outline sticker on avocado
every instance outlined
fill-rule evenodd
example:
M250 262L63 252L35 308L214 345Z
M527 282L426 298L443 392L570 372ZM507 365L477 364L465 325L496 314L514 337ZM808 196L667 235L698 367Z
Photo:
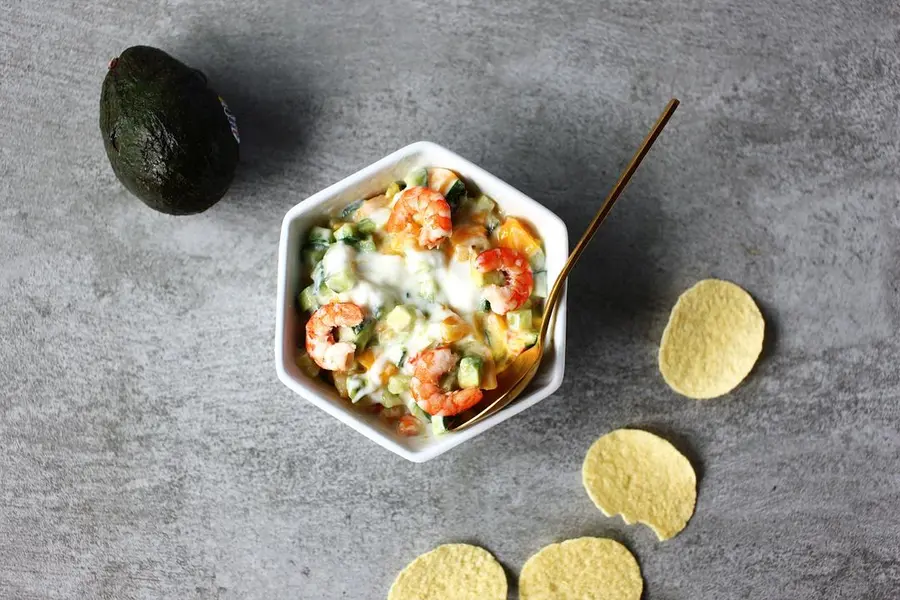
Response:
M237 143L240 143L240 138L235 116L230 110L227 105L223 98L219 96L218 99L222 106L225 114L230 126L231 131Z

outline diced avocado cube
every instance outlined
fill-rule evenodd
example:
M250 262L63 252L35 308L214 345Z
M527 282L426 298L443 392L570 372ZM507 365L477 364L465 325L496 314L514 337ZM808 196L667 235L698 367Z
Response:
M414 170L407 174L403 181L408 187L421 186L427 185L427 172L426 168L420 168Z
M300 306L303 311L312 312L316 310L318 306L318 302L314 287L311 285L302 290L299 296L299 302Z
M346 382L348 395L351 401L355 403L362 399L365 395L364 391L365 385L365 377L358 375L349 375Z
M491 311L484 316L484 332L492 352L493 357L495 361L501 361L507 354L507 337L508 327L504 319Z
M307 237L310 244L317 243L326 245L335 241L335 238L330 228L314 226L311 229Z
M506 316L509 327L515 331L527 331L533 329L533 315L531 309L520 309L518 310L508 312Z
M532 295L541 298L546 298L548 293L547 284L547 274L544 270L539 272L535 272L533 276L533 290Z
M298 353L295 359L295 363L301 370L305 374L310 377L317 377L320 372L319 366L304 352L298 352Z
M377 251L377 247L373 239L370 235L368 235L361 239L357 243L357 249L361 252L373 253Z
M411 308L402 305L394 308L388 315L386 319L387 326L391 329L398 332L407 330L411 325L415 318L415 314L413 313Z
M334 232L334 236L336 240L341 240L350 241L355 240L356 236L356 231L353 225L349 223L345 223L338 228Z
M393 393L388 390L384 390L382 394L381 400L381 404L386 408L391 408L405 404L403 400L398 394Z
M480 386L481 380L481 370L483 365L483 361L480 357L468 356L460 361L458 373L458 383L461 388L476 388Z
M519 339L524 349L530 348L537 343L538 333L535 331L525 331L517 333L517 339Z
M441 416L434 416L431 419L432 434L436 435L440 435L447 432L447 428L445 422L445 418Z
M384 194L387 198L392 199L394 195L396 195L401 189L401 182L394 181L387 188Z
M388 381L388 392L398 395L409 390L410 376L397 374L390 377Z
M332 291L336 293L340 293L350 290L356 283L354 275L348 271L342 271L328 277L325 281L325 285Z
M376 224L371 218L365 218L357 223L357 230L360 234L367 235L371 234L375 232L377 228Z

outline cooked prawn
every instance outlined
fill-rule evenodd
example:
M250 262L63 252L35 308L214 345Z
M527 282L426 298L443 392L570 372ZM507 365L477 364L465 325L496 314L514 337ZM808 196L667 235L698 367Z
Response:
M421 351L414 360L415 369L410 384L410 392L420 408L432 416L453 416L477 404L482 398L482 391L477 388L467 388L449 392L444 391L439 384L441 377L456 365L458 358L447 346Z
M347 371L352 365L356 348L355 344L346 342L335 342L334 329L343 326L352 327L361 323L364 318L363 310L357 305L352 303L333 303L324 305L314 312L306 324L306 345L307 353L319 367L332 371Z
M407 231L412 233L416 236L420 246L431 249L437 248L452 233L451 209L445 198L438 192L422 186L414 186L403 191L394 206L385 227L386 232L395 233Z
M476 268L483 273L499 271L504 275L506 282L503 286L491 285L484 287L484 297L490 304L491 310L498 314L503 315L522 306L530 296L533 290L533 275L527 258L522 252L506 248L496 248L481 253L476 259Z

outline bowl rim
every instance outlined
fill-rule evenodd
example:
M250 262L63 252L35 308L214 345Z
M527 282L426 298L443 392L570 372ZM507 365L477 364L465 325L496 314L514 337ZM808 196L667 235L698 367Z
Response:
M531 203L534 210L542 213L541 220L548 219L549 227L558 228L561 233L552 243L563 246L564 254L568 254L568 230L563 220L543 205L481 167L438 144L427 141L418 141L395 151L301 201L287 211L283 219L279 242L276 301L275 362L277 374L282 383L306 400L386 449L412 462L418 463L427 461L479 435L485 431L527 409L558 390L562 383L565 369L567 294L565 289L559 301L553 332L553 345L550 353L549 380L538 387L531 387L515 403L463 431L445 434L436 441L417 449L406 447L389 435L366 422L362 415L354 414L351 407L341 407L305 378L295 376L287 370L287 362L293 363L293 353L289 356L286 347L287 310L294 310L294 299L286 297L291 267L296 265L297 258L288 256L292 223L300 218L316 211L319 207L346 190L363 183L407 158L420 154L434 154L443 155L466 166L467 172L460 175L477 183L486 181L515 197L515 201ZM498 203L503 204L503 199L497 198ZM546 238L543 245L548 248Z

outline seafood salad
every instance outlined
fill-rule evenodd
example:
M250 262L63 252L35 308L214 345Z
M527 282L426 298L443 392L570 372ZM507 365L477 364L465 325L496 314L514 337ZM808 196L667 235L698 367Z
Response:
M302 251L307 279L299 296L299 306L307 315L304 348L298 351L297 364L308 376L327 379L345 399L378 414L405 436L445 432L445 419L477 405L485 391L497 387L497 376L522 352L536 343L547 289L543 244L524 220L502 214L493 200L468 188L455 172L441 168L416 169L374 197L355 201L309 231Z

